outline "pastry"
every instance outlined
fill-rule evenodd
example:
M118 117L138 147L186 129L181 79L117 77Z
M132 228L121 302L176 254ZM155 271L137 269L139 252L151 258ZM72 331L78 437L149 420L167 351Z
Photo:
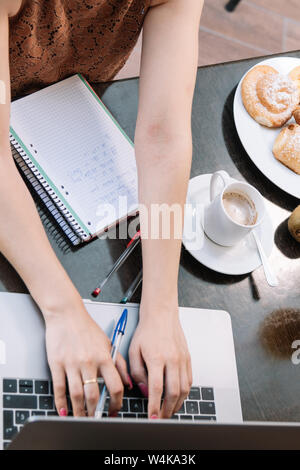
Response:
M290 124L282 129L276 139L273 146L273 153L276 159L282 163L296 173L300 175L300 125L296 124Z
M293 114L295 120L297 124L300 124L300 106L298 105L294 111Z
M299 102L300 92L295 83L288 77L277 72L273 67L262 65L255 67L249 71L243 80L241 88L243 104L252 118L262 125L269 127L280 127L290 119L294 110Z
M295 209L292 213L288 221L288 228L290 233L296 241L300 242L300 205L295 208Z
M296 66L289 74L289 77L295 82L300 92L300 66Z

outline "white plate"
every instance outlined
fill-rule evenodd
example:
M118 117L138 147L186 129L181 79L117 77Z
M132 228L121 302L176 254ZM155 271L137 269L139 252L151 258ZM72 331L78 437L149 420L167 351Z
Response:
M295 197L300 198L300 175L298 175L275 159L272 152L274 142L281 129L271 129L260 125L250 116L244 107L241 95L241 83L246 73L241 79L236 90L234 100L233 111L236 128L240 139L246 151L251 159L264 175L280 188ZM287 74L295 67L300 65L300 59L289 57L278 57L265 60L255 65L268 65L273 67L281 73ZM293 118L288 122L295 122Z
M238 244L233 247L223 247L212 242L204 233L201 221L204 205L209 203L209 191L211 174L205 174L192 178L189 182L187 198L187 204L193 209L185 211L185 219L183 235L183 243L185 247L199 262L213 270L224 274L235 275L242 275L253 271L261 265L261 260L256 247L252 234L248 235ZM267 213L261 225L257 228L257 232L264 248L267 256L270 256L273 247L274 237L272 223L269 215ZM191 232L190 227L193 227L195 237L191 237Z

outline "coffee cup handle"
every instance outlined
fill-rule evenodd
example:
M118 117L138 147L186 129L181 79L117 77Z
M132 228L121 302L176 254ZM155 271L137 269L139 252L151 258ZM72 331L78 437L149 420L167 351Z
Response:
M219 193L221 191L217 192L217 182L218 178L221 178L223 183L223 188L229 184L230 182L230 177L227 172L223 170L219 170L212 175L210 183L210 201L212 202Z

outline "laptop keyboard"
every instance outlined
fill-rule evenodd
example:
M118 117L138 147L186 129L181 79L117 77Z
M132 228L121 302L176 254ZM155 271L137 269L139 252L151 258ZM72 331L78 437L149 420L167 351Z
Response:
M20 431L27 419L31 416L58 416L55 408L52 385L51 381L44 380L22 379L7 378L3 380L3 434L4 448L6 448L16 434ZM214 391L212 387L192 387L188 397L183 404L180 410L172 416L172 419L179 420L202 421L216 421L216 408L214 398ZM132 390L124 389L123 405L117 416L121 418L147 418L147 410L148 400L142 397L140 390L135 385ZM104 418L108 416L109 402L109 397L105 404L103 416ZM67 390L67 396L69 416L72 416L72 410L70 398Z

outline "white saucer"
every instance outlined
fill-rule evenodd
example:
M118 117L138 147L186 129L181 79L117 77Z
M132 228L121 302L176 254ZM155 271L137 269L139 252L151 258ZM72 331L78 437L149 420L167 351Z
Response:
M233 247L224 247L214 243L204 233L202 225L202 218L204 206L209 203L209 191L211 174L205 174L192 178L189 182L187 197L187 208L185 212L185 216L183 238L183 243L185 247L192 255L195 258L204 265L213 270L224 274L235 275L241 275L251 272L257 268L262 264L255 242L251 233ZM267 256L270 256L274 242L274 234L271 219L267 212L260 226L256 229Z

